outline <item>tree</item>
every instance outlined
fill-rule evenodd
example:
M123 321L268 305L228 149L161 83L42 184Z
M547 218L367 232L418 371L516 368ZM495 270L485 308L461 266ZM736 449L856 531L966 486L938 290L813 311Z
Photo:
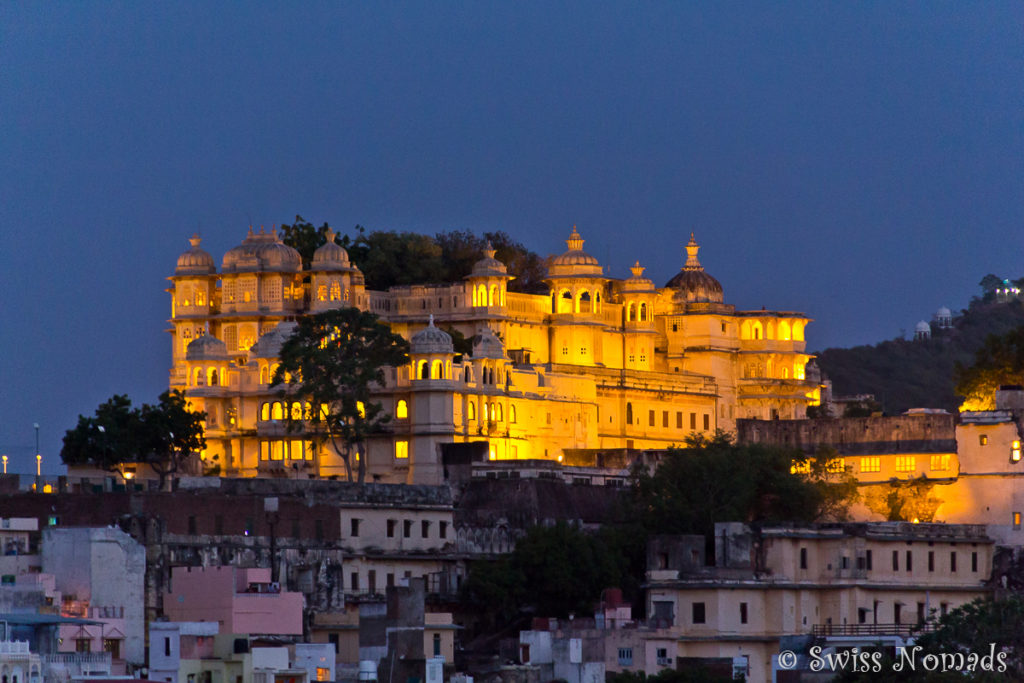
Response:
M1024 325L1001 335L991 335L987 337L982 347L975 352L973 365L967 366L958 362L955 370L956 388L957 393L965 397L965 407L970 410L994 410L994 395L999 386L1006 384L1024 384Z
M344 462L349 481L353 480L352 458L368 436L381 430L390 418L379 403L372 400L372 387L384 383L383 366L399 366L408 362L409 342L395 334L374 315L354 308L332 310L300 319L297 328L281 348L279 365L271 383L272 387L282 385L281 395L301 400L313 407L305 417L319 440L329 440ZM363 481L365 474L365 456L358 459L358 481ZM289 425L293 430L305 426L296 422Z
M65 433L61 455L62 461L67 465L87 465L124 476L124 464L133 463L148 465L158 476L161 490L170 474L188 470L194 462L195 457L205 446L203 435L203 422L207 414L190 410L184 394L179 391L167 391L160 395L158 404L134 408L126 395L116 395L98 407L94 417L79 416L77 427Z

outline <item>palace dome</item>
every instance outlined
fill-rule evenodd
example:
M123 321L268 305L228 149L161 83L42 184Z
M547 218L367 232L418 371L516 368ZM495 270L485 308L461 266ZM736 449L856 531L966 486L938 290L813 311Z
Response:
M479 358L499 359L504 358L504 347L502 342L497 337L489 327L485 326L481 330L473 344L472 356L474 359Z
M200 247L201 238L195 233L190 239L191 247L178 257L175 272L175 276L190 275L208 275L216 273L216 266L212 256Z
M507 266L495 258L496 251L488 240L485 252L485 257L474 264L472 270L470 277L508 277Z
M686 248L688 256L684 267L665 286L677 290L675 298L687 303L700 302L723 303L723 290L721 284L713 277L705 272L697 258L699 247L695 240L694 234L692 233Z
M566 242L568 250L551 261L549 268L549 276L570 275L602 275L602 269L597 259L582 250L584 242L574 225L569 238Z
M299 272L302 268L302 261L299 252L281 241L276 232L265 233L262 228L259 234L254 234L251 227L244 242L225 253L222 265L222 272L230 273L272 271L283 272Z
M348 270L350 267L349 256L347 251L335 241L336 233L328 227L326 234L327 242L314 251L311 270L317 271Z
M189 343L186 348L186 361L225 361L229 360L227 348L224 342L209 334L204 334Z
M454 350L452 338L449 334L435 327L433 315L431 315L427 327L413 335L410 340L410 354L453 354Z
M285 321L280 323L270 330L259 337L257 341L250 349L250 358L275 359L279 357L281 348L297 327L297 323L290 321Z
M931 333L931 327L928 322L922 320L917 323L915 327L915 332L920 333Z

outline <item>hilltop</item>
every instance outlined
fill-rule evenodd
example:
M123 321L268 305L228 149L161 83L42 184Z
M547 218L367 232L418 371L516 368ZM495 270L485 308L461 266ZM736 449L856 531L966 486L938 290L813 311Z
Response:
M990 335L1002 335L1024 324L1024 304L1016 299L1006 303L998 303L989 295L971 300L969 307L954 317L952 329L940 329L932 324L932 338L924 340L893 339L874 345L864 345L846 349L833 347L817 353L817 362L823 373L832 381L835 395L874 394L886 414L897 414L912 408L939 408L954 412L961 402L954 389L954 369L957 362L969 365L973 362L975 353Z

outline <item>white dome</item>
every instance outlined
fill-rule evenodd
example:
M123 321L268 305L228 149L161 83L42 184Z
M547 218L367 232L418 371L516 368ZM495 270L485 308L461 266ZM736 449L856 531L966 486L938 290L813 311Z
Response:
M186 348L186 361L193 361L210 360L217 361L225 361L229 359L227 348L224 342L209 334L204 334L188 344Z
M946 307L940 307L935 314L937 318L948 318L952 316L952 313L950 309Z
M452 339L450 335L434 326L433 314L431 315L428 326L411 337L410 342L410 354L454 354L454 349Z
M489 327L484 327L481 331L473 345L472 358L481 358L500 359L505 357L503 343L496 336Z
M915 332L931 332L931 327L928 322L924 321L919 321L915 327Z
M189 239L191 247L179 256L176 264L175 275L179 276L186 275L208 275L217 273L213 257L200 247L201 240L197 233Z
M326 234L327 242L318 248L314 253L311 270L316 271L324 271L347 270L350 268L349 256L346 250L342 247L334 240L336 233L328 227Z

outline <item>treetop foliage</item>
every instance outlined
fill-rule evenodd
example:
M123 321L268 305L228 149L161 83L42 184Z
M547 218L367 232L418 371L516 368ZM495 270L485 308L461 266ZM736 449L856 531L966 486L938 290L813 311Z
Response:
M1012 384L1019 385L1024 384L1024 327L1019 327L1000 335L992 334L986 338L983 345L974 354L973 364L957 363L955 370L956 387L957 393L965 397L966 408L974 410L994 409L994 392L1002 385Z
M357 225L351 235L336 236L335 241L347 250L350 258L363 272L367 285L370 289L385 290L391 286L430 283L455 283L471 273L473 264L482 259L488 242L496 251L496 257L508 267L509 274L515 277L508 285L509 291L547 294L545 260L503 232L488 232L478 236L467 231L450 231L431 236L411 232L371 231ZM305 267L309 267L315 250L326 242L327 222L317 228L297 215L293 225L281 225L283 241L300 252Z
M130 463L146 464L159 475L161 488L169 475L196 469L195 457L205 448L203 424L207 414L192 411L183 393L176 390L162 393L156 405L145 404L139 408L134 408L126 395L115 395L99 406L93 417L79 416L77 427L66 432L61 453L62 461L67 465L88 465L106 471L124 474L123 465Z

